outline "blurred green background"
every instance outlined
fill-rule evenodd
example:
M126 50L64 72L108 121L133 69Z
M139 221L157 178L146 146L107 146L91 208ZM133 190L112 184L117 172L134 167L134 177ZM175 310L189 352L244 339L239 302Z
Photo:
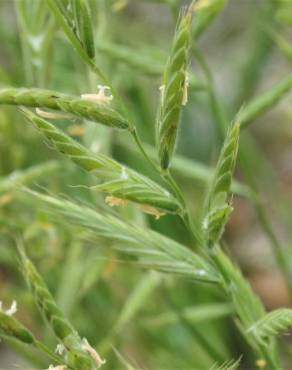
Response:
M21 199L0 180L0 298L7 306L16 297L19 308L17 317L39 337L54 347L55 341L37 311L20 273L16 255L15 238L23 237L28 252L45 278L58 303L81 333L106 356L108 369L126 368L124 360L138 369L207 369L230 358L238 358L243 352L242 369L256 369L255 360L231 319L232 308L216 288L145 270L131 259L112 251L103 241L89 242L76 227L57 221L37 204ZM172 170L185 195L195 218L199 216L206 185L222 144L218 121L207 86L206 63L212 75L211 82L226 117L230 120L242 105L274 85L292 71L292 13L287 0L230 0L200 35L194 18L194 42L206 60L202 63L192 52L190 65L191 83L188 106L184 109L177 151L178 159ZM238 263L268 309L291 305L285 283L277 267L271 246L276 242L280 244L292 266L291 246L292 156L292 117L291 98L288 94L277 106L254 122L242 136L241 141L245 159L236 174L237 181L256 187L272 236L263 225L252 201L244 196L234 195L234 212L225 234L226 248ZM171 44L179 1L142 1L90 0L95 29L98 64L124 98L142 138L151 153L155 144L155 119L164 64ZM31 0L31 11L24 18L17 3L30 0L0 0L0 86L41 87L74 94L95 92L99 82L80 59L45 7L41 14L37 12L39 0ZM55 161L45 174L31 176L26 185L74 198L92 205L101 204L108 210L102 195L74 185L89 185L94 183L90 176L53 151L36 130L27 123L14 107L0 107L0 170L2 179L14 173L50 161ZM77 120L60 122L62 128L93 150L106 153L140 171L155 177L126 134ZM157 221L141 213L134 204L118 211L123 218L154 229L185 244L190 243L184 226L175 216L166 216ZM46 368L49 360L14 343L0 343L0 368L18 368L23 358L33 368ZM283 343L288 369L291 353L288 336Z

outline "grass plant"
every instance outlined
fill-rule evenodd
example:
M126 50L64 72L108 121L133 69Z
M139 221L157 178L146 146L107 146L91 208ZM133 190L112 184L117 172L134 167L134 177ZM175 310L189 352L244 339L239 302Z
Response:
M0 334L5 343L33 366L57 370L136 369L263 369L270 370L291 369L291 345L280 336L292 327L292 308L282 307L269 311L251 285L239 261L231 254L229 234L240 234L233 217L240 202L246 202L258 217L258 224L271 247L270 260L280 273L288 295L292 296L292 254L280 240L268 208L263 202L277 192L279 209L277 221L289 222L291 199L282 199L271 161L262 151L258 134L265 121L292 89L291 71L281 78L276 77L263 92L256 90L273 44L277 52L290 55L285 33L292 19L289 1L268 0L249 4L247 9L255 9L256 18L250 20L258 37L248 39L255 47L246 53L241 71L236 64L238 85L224 81L234 96L228 102L218 83L203 45L214 25L232 7L233 0L188 0L184 6L177 0L14 0L9 4L0 4L4 14L14 11L13 37L4 27L3 39L13 38L10 52L22 62L0 69L0 117L1 141L5 142L0 182L0 222L1 228L0 271L8 271L8 278L1 288L0 298L17 300L20 312L16 317L16 301L6 310L0 305ZM131 18L141 8L168 14L168 24L172 25L172 37L164 51L142 39L137 47L137 36L130 27ZM205 106L212 121L204 132L215 140L208 144L198 126L201 106ZM204 141L208 147L213 166L202 162ZM185 158L187 150L198 150L198 158ZM188 135L194 142L185 151L179 140L189 142ZM156 30L157 45L164 42L164 36ZM22 275L25 279L30 293L22 282Z

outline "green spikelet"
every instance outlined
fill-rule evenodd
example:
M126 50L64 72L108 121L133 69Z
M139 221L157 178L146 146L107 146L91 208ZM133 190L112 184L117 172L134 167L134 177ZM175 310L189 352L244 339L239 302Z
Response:
M238 369L238 368L240 364L241 358L240 358L236 360L228 360L226 361L222 364L218 366L216 364L209 369L212 370L234 370Z
M53 1L55 5L59 10L62 15L72 30L73 32L74 28L74 24L72 14L70 10L69 3L67 0L53 0Z
M4 311L0 310L0 336L3 335L9 337L14 338L26 344L33 344L35 343L35 339L32 333L27 329L19 322L14 317L7 314Z
M159 185L146 177L124 166L112 159L102 154L94 154L58 129L53 125L26 109L24 112L27 117L55 146L58 151L66 155L74 162L82 168L88 171L94 171L94 174L103 182L94 189L106 192L120 198L143 204L147 204L160 209L170 212L179 212L180 205L174 197Z
M79 38L85 50L90 58L94 58L95 54L95 47L93 29L92 22L89 5L87 0L71 0L71 4L72 4L75 23Z
M264 340L288 331L292 326L292 310L287 308L281 308L273 311L267 314L258 321L252 325L247 329L247 334L253 334L259 338Z
M108 126L123 129L129 129L130 126L127 120L122 117L118 112L106 106L74 96L63 94L54 91L32 88L33 89L18 88L7 88L5 89L0 89L0 104L21 105L29 107L47 108L71 114L71 115L94 121Z
M110 242L111 246L121 252L137 257L141 265L167 273L177 274L201 281L212 282L218 282L218 277L212 265L186 247L173 240L166 237L149 229L141 228L136 225L127 223L116 217L109 214L103 214L84 205L79 205L73 202L59 198L50 196L27 190L26 193L34 197L35 200L41 201L54 216L54 220L59 214L62 220L67 219L72 224L78 225L86 229L94 231L94 237L100 237L106 241Z
M64 347L66 364L71 368L78 370L96 370L103 362L96 352L96 358L88 352L88 348L91 348L86 340L82 340L77 332L56 304L44 281L33 264L28 257L27 257L23 248L19 248L21 259L21 264L24 276L34 297L36 303L41 313L44 317L51 327L55 335L60 341Z
M230 190L233 172L235 166L238 148L240 125L235 123L228 131L219 159L215 172L214 178L208 195L206 201L206 206L205 215L203 223L207 244L210 247L216 244L221 237L226 223L233 208L228 204L228 197Z
M171 52L167 62L166 68L164 73L160 107L157 124L157 143L159 151L160 164L162 169L168 169L175 147L182 105L186 104L187 84L187 75L188 52L190 44L190 31L192 16L191 6L188 10L182 13L178 21L173 41Z

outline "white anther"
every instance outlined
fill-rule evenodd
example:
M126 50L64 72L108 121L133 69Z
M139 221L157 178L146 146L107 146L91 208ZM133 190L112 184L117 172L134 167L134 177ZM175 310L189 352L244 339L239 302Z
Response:
M198 270L196 271L197 275L201 276L205 276L206 275L206 271L202 269L200 270Z
M83 338L82 345L82 349L89 354L92 359L94 360L97 365L98 368L107 362L105 361L107 360L101 359L101 358L97 352L95 350L88 342L86 338Z
M55 112L50 112L43 110L39 108L36 108L35 110L38 115L43 118L54 119L62 119L70 117L67 114Z
M90 148L92 152L97 153L99 152L101 148L101 144L100 142L96 140L97 141L95 141L91 144Z
M10 308L4 312L8 315L9 316L10 316L14 315L17 311L17 303L14 299L13 301Z
M121 179L126 180L128 179L128 175L126 171L125 167L122 167L122 169L120 177Z
M159 87L159 88L161 96L161 101L163 105L164 95L165 89L165 85L164 84Z
M98 104L108 104L113 100L113 96L112 94L108 95L106 95L106 91L110 91L111 90L109 86L99 85L97 86L98 90L98 93L96 94L83 94L81 95L81 99L90 101L94 102Z
M188 74L186 74L183 88L183 92L182 105L186 105L188 101L188 95L189 79Z
M59 354L61 356L63 355L66 349L64 345L60 343L60 344L57 345L55 351L55 353Z

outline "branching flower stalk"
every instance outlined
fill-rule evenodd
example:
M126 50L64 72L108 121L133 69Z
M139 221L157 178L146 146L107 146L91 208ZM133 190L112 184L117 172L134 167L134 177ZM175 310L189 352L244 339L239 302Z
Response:
M221 153L208 196L207 206L206 210L208 219L210 216L210 210L216 210L211 212L216 214L216 218L212 217L212 223L208 222L212 227L206 227L206 246L211 247L216 245L222 234L222 229L226 222L226 217L224 211L225 203L228 208L227 197L230 191L232 173L234 168L238 145L239 125L231 126ZM254 295L250 287L244 280L241 274L235 270L231 263L222 252L216 252L217 248L215 248L213 253L211 249L211 257L214 261L223 279L225 290L233 302L243 329L251 325L255 322L263 317L265 312L260 302ZM276 369L278 365L273 353L267 348L257 341L257 337L251 336L248 340L258 353L265 358L271 369ZM81 209L77 212L71 212L71 214L81 214ZM89 216L86 222L80 224L88 225ZM101 223L94 221L94 225ZM54 205L60 204L54 201ZM46 200L51 201L47 197ZM273 345L269 343L269 346Z
M171 214L181 217L194 240L196 252L179 242L149 228L145 223L142 227L123 219L123 208L119 214L114 214L105 207L91 207L84 203L51 195L46 195L30 190L20 193L19 200L25 203L27 199L43 203L54 223L58 220L70 228L79 228L85 236L70 236L78 241L78 257L83 255L83 246L97 242L118 252L133 256L136 264L145 267L200 283L212 285L224 294L238 329L253 351L254 361L267 370L277 370L282 369L275 337L292 327L292 310L285 308L273 311L267 314L263 304L255 294L241 272L221 248L224 230L232 211L232 200L231 187L238 151L240 162L244 155L238 150L240 131L280 101L292 89L292 78L290 74L273 88L245 104L229 125L225 116L224 107L216 93L212 74L205 58L196 44L199 37L226 4L226 0L204 0L192 1L179 14L170 52L164 71L156 125L156 148L159 160L159 165L149 155L139 135L133 119L124 102L96 62L96 55L104 52L109 59L121 60L129 66L134 66L150 75L160 73L162 64L146 67L149 62L129 48L123 46L114 50L115 42L107 41L99 46L95 36L94 13L95 5L87 0L48 0L43 14L49 13L49 22L42 26L39 31L56 22L87 67L93 72L102 84L96 94L85 93L80 96L67 95L56 91L32 88L6 88L0 90L0 104L16 105L57 151L63 154L84 170L95 175L99 182L89 189L106 193L105 202L112 207L126 207L129 201L137 203L139 210L154 216L156 220L166 214ZM174 179L170 171L179 131L181 113L188 100L188 85L189 51L191 47L206 78L209 104L215 119L219 125L218 132L223 143L216 167L208 186L199 220L194 220L188 209L183 192ZM45 353L58 365L55 369L66 368L70 370L95 370L105 362L86 339L81 336L59 307L41 275L20 245L21 268L39 310L51 328L58 341L56 356L13 316L17 304L6 310L0 309L0 334L36 348ZM138 149L156 171L166 188L144 175L120 163L109 156L91 151L49 121L55 119L72 120L76 117L130 133ZM103 344L108 349L112 338L125 327L161 278L147 279L130 298ZM271 241L279 264L291 286L289 266L257 198L257 190L249 181L248 195L255 205L263 228ZM4 193L33 181L48 171L55 169L53 163L32 168L0 181L0 192ZM213 359L222 357L215 345L210 346L208 340L199 334L201 344ZM238 366L239 360L226 362L217 369L231 370ZM176 15L178 2L174 0L159 1L168 4ZM261 59L267 45L263 45L255 60ZM27 70L30 83L34 68ZM184 324L188 326L189 322L182 317ZM248 97L252 89L247 85ZM26 108L36 108L36 113ZM131 55L135 60L126 61ZM99 297L100 292L91 291ZM106 8L105 2L100 6ZM97 277L95 270L93 280ZM29 60L26 56L26 67Z
M94 104L94 102L87 101L55 92L45 90L5 89L0 92L0 103L23 105L35 107L39 109L43 107L61 111L99 122L103 124L118 128L129 130L141 152L155 170L159 171L155 163L150 159L141 142L136 129L131 123L107 106ZM169 82L165 81L166 87L166 96L174 100L180 99L179 105L186 104L188 84L186 72L187 64L187 56L193 3L186 12L179 20L171 54L168 64L169 75L173 69L179 71L177 75L176 81ZM94 62L89 56L83 48L82 44L70 25L70 17L64 13L62 15L62 9L52 0L49 5L64 29L65 32L81 56L86 62L97 73L104 83L108 84L111 88L116 98L117 94L99 69L93 68ZM192 223L187 211L180 215L194 238L195 244L200 244L200 235L198 230ZM168 171L162 176L181 202L184 200ZM180 86L180 97L171 97L172 93L178 83ZM81 10L77 4L81 0L76 0L75 13L75 19L78 19L78 15ZM125 112L124 107L119 97L118 101ZM175 132L172 141L175 142L177 134ZM185 202L182 209L186 208ZM174 116L178 114L173 112ZM179 112L179 106L177 112Z
M158 234L154 235L149 229L146 233L142 229L132 228L114 217L104 216L91 209L71 203L71 202L32 192L32 195L49 205L52 210L59 212L69 220L77 224L95 231L99 235L107 240L115 240L117 249L122 252L133 254L138 257L140 262L146 266L170 273L186 274L190 273L194 279L217 282L212 266L202 262L205 259L201 259L192 252L178 245L176 246L169 240L158 238ZM246 330L265 315L265 311L259 299L255 296L250 287L241 274L233 265L223 252L216 247L210 252L210 256L216 265L221 277L217 281L224 289L227 295L233 303L237 315L240 320L239 327L243 334L259 356L265 358L271 369L280 369L273 353L269 348L272 344L263 345L253 333L245 334ZM191 263L188 273L186 261ZM193 268L191 260L193 260Z
M130 124L121 116L115 111L103 104L99 105L92 101L85 100L81 98L74 97L52 91L35 89L4 89L0 91L0 104L25 105L29 107L43 107L71 114L80 117L94 120L105 125L115 127L121 129L130 129ZM120 182L106 184L109 186L100 186L96 188L107 192L108 191L119 196L125 197L131 200L135 200L140 199L139 203L147 203L153 206L171 211L183 210L186 204L173 206L169 207L172 197L166 190L160 191L163 195L170 198L170 202L165 199L162 204L159 199L153 200L148 199L147 194L142 194L140 189L141 185L136 189L137 197L133 193L133 186L131 189L131 196L128 192L124 185L126 178L119 181ZM195 244L199 244L200 240L200 236L198 230L193 226L187 213L179 211L179 213L194 237ZM57 132L57 129L47 122L26 111L30 118L34 117L34 122L39 128L46 125ZM166 177L169 184L174 191L179 197L179 202L183 202L183 197L178 193L180 192L168 173ZM135 130L134 129L133 134L137 143L142 152L147 155L142 146ZM116 172L122 173L123 167L116 163L114 166ZM73 143L71 139L63 134L58 137L64 141L68 140ZM107 166L113 167L113 161L107 158ZM91 171L97 169L96 165L86 169ZM132 172L132 179L137 183L136 175ZM147 183L153 188L153 184L147 180ZM123 192L118 190L124 186ZM61 150L66 154L66 148ZM44 116L42 110L40 115ZM85 155L90 157L87 152ZM147 179L143 178L144 183ZM140 179L142 180L141 174Z

